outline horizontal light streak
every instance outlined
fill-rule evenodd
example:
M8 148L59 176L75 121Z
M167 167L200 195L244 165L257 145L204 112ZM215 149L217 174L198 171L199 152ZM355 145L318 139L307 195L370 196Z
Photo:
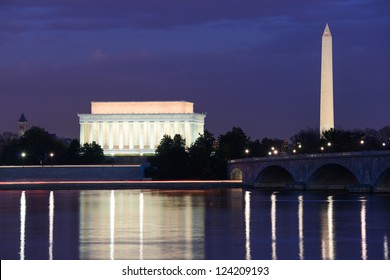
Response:
M243 182L240 180L209 180L211 181L206 180L202 181L203 180L182 180L162 181L140 180L80 180L82 181L71 180L53 181L12 181L0 182L0 185L39 185L62 184L146 184L144 185L151 184L172 184L195 183L229 183L233 184Z
M109 165L53 165L47 164L43 166L41 165L34 165L14 166L0 166L0 168L5 168L3 169L12 168L58 168L94 168L98 167L109 168L131 167L141 167L141 165L115 165L117 164Z

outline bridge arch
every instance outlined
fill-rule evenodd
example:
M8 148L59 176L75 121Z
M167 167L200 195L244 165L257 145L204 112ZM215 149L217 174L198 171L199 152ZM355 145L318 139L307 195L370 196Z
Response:
M265 168L260 172L255 181L255 187L286 187L287 184L296 182L295 181L293 175L283 167L277 165L273 165Z
M329 163L321 166L314 171L309 178L308 183L307 182L308 187L314 187L319 188L324 187L335 189L343 189L346 187L355 185L359 184L359 181L353 172L352 173L349 169L342 165L338 164Z
M243 179L243 175L241 170L238 168L234 168L231 173L230 176L231 180L241 180Z
M383 172L379 177L375 185L376 187L381 188L390 188L390 168L389 168Z

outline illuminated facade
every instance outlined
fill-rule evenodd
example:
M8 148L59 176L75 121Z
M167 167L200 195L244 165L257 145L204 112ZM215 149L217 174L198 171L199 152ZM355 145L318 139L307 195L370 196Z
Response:
M91 114L78 114L80 126L80 144L95 142L103 148L105 154L118 155L132 155L153 154L163 136L168 135L172 137L176 134L182 135L186 140L188 146L192 144L200 135L204 133L204 124L205 114L194 113L193 108L193 102L177 101L175 102L91 102Z

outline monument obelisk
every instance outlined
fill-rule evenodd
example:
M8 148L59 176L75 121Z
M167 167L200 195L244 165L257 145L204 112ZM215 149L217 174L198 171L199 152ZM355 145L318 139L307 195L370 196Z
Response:
M321 86L320 109L320 136L323 132L334 128L334 116L333 93L333 78L332 55L332 38L330 30L327 23L322 37L322 45L321 68Z

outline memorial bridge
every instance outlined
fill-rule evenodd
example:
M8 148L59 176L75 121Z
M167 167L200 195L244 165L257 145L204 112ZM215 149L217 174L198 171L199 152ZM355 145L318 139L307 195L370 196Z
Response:
M244 184L256 187L280 187L296 189L329 189L336 190L346 189L359 191L390 192L390 151L375 151L371 152L357 152L317 154L285 155L254 158L247 158L228 161L228 171L231 179L242 180Z

